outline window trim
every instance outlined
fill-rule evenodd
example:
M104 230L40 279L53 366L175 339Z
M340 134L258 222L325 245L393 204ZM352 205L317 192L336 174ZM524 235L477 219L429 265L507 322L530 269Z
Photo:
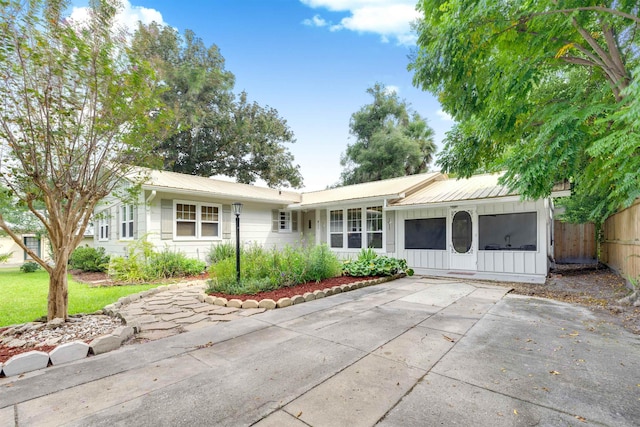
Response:
M292 233L292 212L287 210L278 210L278 233ZM284 214L284 219L282 218ZM284 225L284 228L281 226Z
M124 204L120 206L120 240L134 240L135 216L135 208L133 204Z
M358 252L363 249L369 249L369 233L380 233L382 238L382 246L379 248L370 248L381 253L385 252L386 231L384 226L386 219L386 212L382 203L378 204L367 203L369 204L350 205L334 208L327 208L327 238L330 249L347 252ZM382 226L380 231L372 231L368 230L367 211L370 208L381 208L382 218ZM331 231L331 212L341 211L342 215L342 232L335 231ZM349 247L349 234L360 234L360 248ZM342 247L331 247L331 238L335 235L342 235ZM359 224L349 223L354 220L349 218L349 211L353 212L356 208L359 212ZM355 229L350 230L350 227Z
M101 212L98 221L98 226L97 228L98 232L97 236L99 242L105 242L110 240L110 222L111 218L108 210L106 210ZM102 232L105 231L105 233Z
M202 240L207 241L222 240L222 204L204 202L181 200L173 200L173 240L180 241L187 241ZM217 235L215 236L202 236L202 212L201 210L203 206L217 208L218 212L218 221L204 221L204 223L211 224L218 224ZM195 207L196 220L178 219L177 208L178 205L191 205ZM195 224L195 235L185 236L178 236L177 231L178 222L187 222Z

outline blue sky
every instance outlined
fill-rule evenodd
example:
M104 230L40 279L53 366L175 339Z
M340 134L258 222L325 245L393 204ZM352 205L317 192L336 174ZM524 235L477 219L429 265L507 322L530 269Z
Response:
M365 91L379 81L395 91L436 130L436 141L439 149L445 133L454 124L442 111L435 97L412 86L412 74L407 71L408 57L414 45L415 38L408 25L417 16L414 0L127 0L121 19L125 25L132 26L140 19L144 22L159 21L182 31L192 29L207 45L216 44L226 61L226 69L236 76L235 92L246 91L250 100L276 109L295 134L296 144L288 145L301 169L306 191L319 190L337 182L341 173L340 156L354 139L349 135L349 121L352 114L373 99ZM77 0L72 3L77 7L85 6L87 1Z

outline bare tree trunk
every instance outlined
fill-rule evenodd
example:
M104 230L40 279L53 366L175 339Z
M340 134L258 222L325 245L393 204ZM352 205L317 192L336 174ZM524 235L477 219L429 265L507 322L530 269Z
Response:
M50 321L56 318L61 318L66 319L68 312L68 291L67 268L67 259L56 259L56 266L49 272L50 278L49 282L48 305L47 320Z

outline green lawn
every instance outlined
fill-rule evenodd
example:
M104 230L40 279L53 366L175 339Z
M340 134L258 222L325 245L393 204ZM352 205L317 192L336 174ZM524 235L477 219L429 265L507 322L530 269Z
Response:
M48 277L47 273L41 270L33 273L23 273L17 268L1 268L0 273L0 327L8 325L29 322L47 314ZM143 291L158 286L158 284L148 285L135 285L104 287L92 287L76 282L69 278L69 314L84 313L92 313L117 300L121 297Z

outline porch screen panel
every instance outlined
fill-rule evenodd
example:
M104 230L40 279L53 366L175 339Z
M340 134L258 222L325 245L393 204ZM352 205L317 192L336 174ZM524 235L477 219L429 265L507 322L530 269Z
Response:
M537 216L536 212L528 212L524 213L501 214L491 215L483 215L479 216L479 250L520 250L533 251L537 250Z
M405 220L405 249L421 249L442 250L446 250L446 218L441 218L415 219L409 220Z

